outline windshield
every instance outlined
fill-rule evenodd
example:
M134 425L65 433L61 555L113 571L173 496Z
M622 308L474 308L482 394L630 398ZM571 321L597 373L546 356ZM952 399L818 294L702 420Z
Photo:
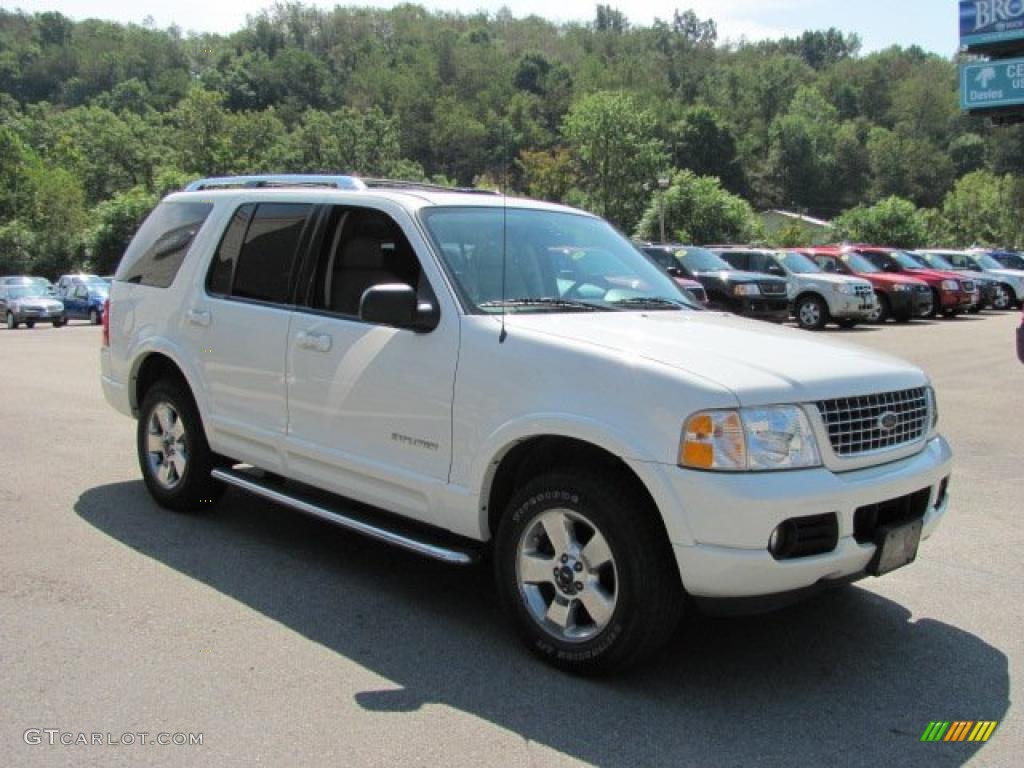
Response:
M579 214L547 210L486 207L439 207L423 211L424 224L466 303L481 313L599 311L634 309L675 310L694 307L674 281L603 220Z
M1004 269L1005 267L994 258L987 254L976 254L971 255L972 259L984 269L988 270L993 269Z
M1018 254L1001 254L997 257L993 257L997 261L1005 268L1015 269L1019 270L1024 269L1024 257Z
M49 292L49 287L45 284L31 284L29 285L16 285L8 286L8 298L48 297Z
M882 271L863 256L857 253L850 253L844 261L853 271L861 273L877 273Z
M954 270L955 268L951 263L939 254L927 253L917 254L918 258L922 260L934 269L945 270Z
M917 269L928 268L925 263L909 253L897 250L891 252L891 256L904 268L913 270Z
M678 250L676 254L679 260L689 272L732 271L733 267L715 253L700 247L685 247Z
M796 252L787 252L777 257L788 271L798 274L806 274L822 272L821 268L807 256Z

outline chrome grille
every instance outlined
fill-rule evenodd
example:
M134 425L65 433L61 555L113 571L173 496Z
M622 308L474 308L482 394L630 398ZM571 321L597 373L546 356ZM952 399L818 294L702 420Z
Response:
M817 402L817 406L828 431L830 442L836 455L847 457L901 446L921 439L927 431L930 417L928 396L924 387L906 390ZM892 413L895 417L895 423L889 430L881 426L883 416Z
M762 294L767 295L785 295L787 291L787 284L784 282L764 282L759 284L759 288Z

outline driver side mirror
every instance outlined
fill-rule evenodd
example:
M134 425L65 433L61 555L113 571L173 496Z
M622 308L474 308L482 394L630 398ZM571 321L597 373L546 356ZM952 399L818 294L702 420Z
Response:
M362 321L402 328L424 333L434 330L440 322L439 311L435 304L428 301L419 301L415 290L407 284L391 283L371 286L363 293L360 301L359 316Z

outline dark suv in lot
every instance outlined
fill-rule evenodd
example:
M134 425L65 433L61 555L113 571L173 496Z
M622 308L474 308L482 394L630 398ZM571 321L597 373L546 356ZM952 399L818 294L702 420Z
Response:
M884 322L890 318L898 322L907 322L916 317L924 317L931 314L933 301L930 287L922 280L904 275L885 272L860 254L832 246L802 249L798 251L813 258L825 272L852 275L868 280L871 284L878 299L878 305L871 322Z
M702 284L708 296L709 306L749 317L780 323L788 321L790 312L786 280L779 278L736 269L720 257L705 248L683 245L658 244L641 246L641 250L660 264L666 253L672 257L684 275L696 280Z

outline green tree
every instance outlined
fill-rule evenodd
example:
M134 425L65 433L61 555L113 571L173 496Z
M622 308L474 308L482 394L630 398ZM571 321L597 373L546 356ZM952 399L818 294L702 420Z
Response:
M654 135L654 115L640 107L630 95L617 92L598 92L585 97L573 105L563 124L563 135L576 163L584 204L628 231L632 229L642 212L644 185L654 179L668 161L662 144Z
M158 201L158 196L140 187L120 193L96 206L90 214L91 225L84 234L86 265L90 270L100 274L112 273L116 268L133 235Z
M968 174L958 180L943 202L942 210L953 240L959 245L985 245L1001 247L1019 247L1024 245L1024 224L1021 220L1020 212L1024 206L1024 178L1010 175L997 176L988 171L980 170Z
M669 239L686 243L745 242L760 236L760 225L751 207L745 200L724 190L717 178L696 176L689 169L673 173L668 189L653 194L636 228L635 235L640 239L655 240L660 238L661 218L664 214L666 234Z
M872 206L859 206L843 213L833 221L833 227L838 237L847 240L893 246L903 248L917 248L927 244L928 230L927 222L919 209L910 201L895 196L891 196Z
M689 169L697 176L714 176L719 178L725 187L736 192L742 192L747 185L739 159L735 134L715 110L706 106L696 106L686 110L680 120L671 125L669 130L667 143L669 147L671 165L676 168Z

